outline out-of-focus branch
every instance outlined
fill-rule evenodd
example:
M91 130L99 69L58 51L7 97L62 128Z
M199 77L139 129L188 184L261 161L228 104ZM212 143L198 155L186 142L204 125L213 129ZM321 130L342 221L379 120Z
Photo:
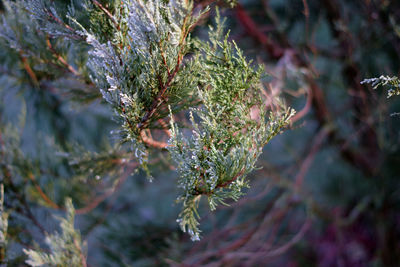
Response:
M315 115L320 127L328 126L332 128L333 118L322 90L317 83L313 74L313 68L308 59L303 56L301 52L289 45L286 36L279 36L282 40L283 44L279 45L268 38L264 33L260 31L258 26L242 6L238 7L240 17L239 22L241 22L249 35L259 42L269 46L270 56L274 59L278 59L284 55L286 50L294 53L292 63L309 70L305 74L305 80L310 89L308 93L311 98L311 105L314 110ZM369 152L367 153L355 151L348 147L342 148L341 154L344 159L356 167L361 169L367 176L371 176L374 172L374 168L371 167L372 163L369 159L375 159L379 150L377 146L376 133L370 126L365 130L364 139L364 146ZM353 97L356 109L362 110L365 105L364 113L357 113L363 115L363 120L368 121L370 114L366 103L362 103L364 98L363 90L359 82L360 78L355 64L352 62L345 70L348 80L352 79L350 83L356 88L358 93ZM347 141L342 139L339 133L335 128L329 133L329 142L340 145ZM334 0L323 0L330 3L329 7L333 7L331 16L333 20L338 17L338 5L332 4ZM351 59L353 54L345 54L351 51L350 43L344 41L342 47L347 48L343 53ZM273 14L273 11L268 7L268 2L264 2L268 14ZM301 114L303 117L308 109L307 107ZM278 53L275 51L282 51L282 53ZM286 47L283 51L281 47ZM296 120L301 117L295 117ZM372 145L368 147L367 143Z
M108 190L108 191L101 195L91 200L89 204L82 208L78 209L76 209L76 214L85 214L91 211L97 207L97 206L116 192L117 192L131 174L135 168L140 164L136 163L127 168L124 173L122 177L118 179L117 183Z
M313 139L313 144L309 152L303 161L295 178L295 186L299 191L301 187L302 186L305 176L313 161L317 153L321 148L323 144L324 140L326 140L332 130L326 127L323 127L317 134Z
M141 134L141 137L144 143L151 147L156 148L163 149L167 147L168 145L167 143L155 140L150 136L147 135L145 130L142 130L140 134Z
M311 220L307 219L297 234L285 244L280 247L270 251L264 251L264 250L257 252L241 252L227 253L224 258L232 259L237 258L235 259L242 258L250 258L257 257L255 258L265 259L278 256L281 255L286 252L298 242L299 242L302 237L303 237L310 227L311 225Z
M272 40L265 35L262 31L260 31L258 26L253 20L247 13L241 4L237 4L235 8L237 18L245 29L247 33L253 37L258 42L263 45L269 54L273 59L280 59L283 55L283 49L279 46Z
M59 209L61 208L46 195L37 182L33 173L29 173L28 176L28 177L33 183L36 190L39 194L42 199L51 207L55 209Z
M92 0L93 4L95 5L106 14L106 15L113 23L117 30L120 30L120 27L118 23L114 17L108 10L108 9L103 6L102 4L95 0Z
M60 63L61 63L72 73L77 76L79 76L79 72L73 67L69 64L68 63L62 56L57 53L57 52L53 47L51 43L49 38L47 36L46 38L46 43L48 47L50 50Z
M30 66L28 61L26 57L24 56L22 51L19 52L23 66L30 78L32 82L35 87L38 87L39 85L38 79L35 73Z
M312 96L311 91L309 88L307 91L307 95L306 102L305 106L292 117L291 122L292 123L293 123L301 119L307 115L310 110L312 105L312 101L313 97Z
M369 101L365 89L361 84L361 76L359 68L354 58L355 41L351 33L347 31L345 26L339 27L337 25L345 24L345 19L344 19L340 9L340 4L335 0L323 0L322 2L326 9L329 24L332 32L336 39L339 40L341 49L346 58L345 64L342 71L350 87L349 94L351 97L353 106L356 116L354 120L354 125L357 127L367 124L365 130L361 135L361 141L362 147L368 158L375 164L379 164L379 159L380 151L377 140L377 135L372 125L370 125L369 120L371 116Z

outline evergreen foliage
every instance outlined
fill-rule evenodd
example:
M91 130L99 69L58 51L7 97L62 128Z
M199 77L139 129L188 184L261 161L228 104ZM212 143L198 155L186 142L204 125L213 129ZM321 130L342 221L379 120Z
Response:
M210 208L214 211L218 204L225 204L224 200L228 198L238 200L242 193L243 188L249 186L245 178L254 168L263 147L289 123L294 111L290 109L284 109L280 112L270 113L267 121L266 112L260 89L260 77L264 71L260 65L258 70L252 69L235 43L229 43L227 33L224 38L223 24L217 13L216 29L210 27L210 42L201 45L202 58L197 59L204 68L200 75L199 80L204 83L203 88L199 88L198 93L204 107L193 109L190 115L193 129L191 138L187 138L178 129L177 125L171 119L172 127L172 134L170 150L172 157L178 165L178 171L180 175L179 186L184 190L179 199L184 205L179 221L182 230L189 232L194 240L199 239L198 223L195 218L197 214L196 208L201 195L207 196ZM200 122L196 122L195 115L199 118Z
M363 84L371 84L374 90L381 86L390 86L387 93L387 98L389 98L396 95L400 95L400 81L398 77L394 76L393 77L381 75L379 78L374 78L366 79L361 82Z
M133 0L127 1L109 1L105 7L99 1L86 1L80 6L90 17L89 22L81 21L73 2L68 8L66 17L60 16L55 4L41 0L6 2L7 16L3 18L2 35L9 46L33 60L46 60L43 64L62 65L78 79L87 82L87 76L101 92L105 100L113 107L122 126L119 136L121 144L128 143L143 169L150 175L148 167L149 148L154 147L168 150L177 164L180 177L178 185L183 191L179 199L183 204L183 210L178 220L183 231L188 231L194 241L199 239L196 205L202 195L206 194L211 210L228 198L237 200L248 183L245 178L254 168L263 147L289 123L294 111L283 106L274 111L267 111L262 96L260 79L264 71L260 65L256 71L234 42L228 41L228 35L224 33L223 21L217 16L215 28L209 27L209 41L192 38L190 33L209 8L194 10L192 1ZM88 50L89 56L85 67L78 71L56 51L52 43L61 40L68 50L79 53L81 49ZM191 109L192 137L186 139L176 123L171 120L170 130L162 119L187 109ZM149 141L147 130L164 128L172 138L169 144ZM30 24L25 30L29 40L27 44L25 38L12 27L10 21L16 24ZM32 51L36 43L46 47L40 47L45 53L38 56ZM45 73L54 80L59 75L51 73ZM34 82L39 86L40 81L35 77ZM200 122L196 122L195 115L199 118ZM34 29L40 29L38 35ZM42 37L48 40L41 42Z
M8 214L4 209L4 186L2 183L0 186L0 266L7 266L7 253L6 255L7 249L7 239L8 219Z
M334 0L312 1L273 0L269 1L116 0L0 0L0 181L1 186L0 207L0 266L87 266L113 266L276 266L296 264L300 266L395 266L399 261L398 225L399 203L399 126L397 120L388 118L387 112L399 102L387 100L371 88L383 86L388 87L387 98L400 94L400 81L398 77L383 76L362 81L359 77L374 77L378 72L397 73L399 66L399 27L395 17L400 11L400 4L395 1L356 1ZM64 218L52 215L67 213ZM284 135L277 136L294 124ZM48 230L59 226L59 231Z
M65 203L66 211L66 218L59 217L61 232L47 235L45 241L50 250L49 252L43 252L40 250L24 249L24 253L28 256L26 263L31 266L86 266L86 259L83 251L85 245L82 244L80 233L74 228L74 223L75 211L71 199L67 199Z

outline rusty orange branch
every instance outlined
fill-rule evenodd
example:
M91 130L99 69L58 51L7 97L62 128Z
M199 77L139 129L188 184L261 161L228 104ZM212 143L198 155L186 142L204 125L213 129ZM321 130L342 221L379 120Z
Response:
M41 188L37 182L33 174L31 173L29 173L28 177L33 183L35 188L43 200L51 207L55 209L60 209L60 208L56 203L51 200Z
M57 53L57 52L53 47L51 43L49 38L47 36L46 38L46 43L48 47L50 50L60 63L62 63L69 71L75 75L79 76L79 72L73 67L69 64L67 62L61 55Z
M19 52L21 59L21 60L23 64L24 68L31 79L33 83L35 86L39 86L38 78L37 77L35 73L30 66L28 61L25 56L24 56L22 51Z

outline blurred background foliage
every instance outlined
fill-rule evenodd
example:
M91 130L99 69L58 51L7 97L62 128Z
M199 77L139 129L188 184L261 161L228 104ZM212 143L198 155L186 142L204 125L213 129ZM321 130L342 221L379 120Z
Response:
M118 123L112 120L112 112L90 80L85 65L87 47L60 40L48 43L44 33L33 31L32 19L24 13L7 20L20 30L19 47L10 48L0 37L0 177L5 187L4 209L8 212L7 255L1 258L11 266L23 266L26 259L21 249L43 244L44 234L59 228L53 214L63 214L64 199L71 197L77 212L76 224L88 246L88 266L266 266L398 266L400 259L400 191L399 117L389 115L400 110L399 99L386 99L386 91L359 84L363 79L382 75L399 75L400 39L400 2L384 0L361 0L357 1L335 0L243 0L231 9L223 2L195 1L198 6L220 5L231 30L231 36L250 59L265 65L268 75L264 78L266 95L281 95L297 112L290 130L275 139L265 150L259 163L260 169L251 175L251 187L244 198L215 212L204 210L202 219L203 239L196 243L180 231L175 221L180 207L174 204L177 193L175 184L176 174L165 151L152 153L149 161L154 182L150 183L142 172L136 170L137 164L127 147L117 145L111 132L118 129ZM204 37L206 26L216 14L212 10L194 32L195 36ZM64 14L70 1L56 0L59 13ZM91 25L106 35L108 22L105 18L104 25ZM76 9L83 23L93 23ZM111 1L102 0L101 4L112 9Z

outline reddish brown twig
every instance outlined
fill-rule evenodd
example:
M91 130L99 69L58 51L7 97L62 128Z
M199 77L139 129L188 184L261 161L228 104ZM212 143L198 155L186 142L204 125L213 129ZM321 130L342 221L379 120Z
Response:
M39 86L39 82L37 77L35 73L30 66L28 61L25 56L24 56L22 51L19 52L21 59L21 60L23 64L24 68L31 79L32 83L37 87Z
M312 93L310 89L308 89L307 92L307 97L305 106L299 111L291 118L291 123L293 123L299 120L308 114L309 110L311 109L313 96L312 97Z
M229 180L217 185L216 188L222 188L227 186L235 181L241 176L244 174L245 170L245 168L244 168L232 178Z
M60 207L47 196L41 188L37 182L33 174L29 172L28 177L34 184L34 186L37 191L42 199L51 207L55 209L60 209Z
M173 71L168 77L167 81L165 84L161 84L161 88L159 92L155 98L154 99L149 109L143 117L141 121L137 126L137 128L141 130L142 129L147 125L149 120L154 114L157 110L157 109L164 101L163 97L167 90L171 84L172 81L178 72L181 63L182 57L181 55L178 55L178 59L175 67Z
M236 13L236 17L237 17L241 24L246 30L246 32L265 47L267 51L273 59L278 59L282 57L283 53L283 49L276 44L262 32L259 29L259 28L253 20L247 13L243 7L239 4L237 4L235 8Z
M311 222L308 218L305 223L302 226L298 233L289 241L285 244L280 247L273 250L269 251L262 250L258 252L231 252L226 254L225 257L227 259L254 258L254 257L266 259L267 258L275 257L283 254L286 252L301 239L311 226Z
M331 129L327 128L322 128L318 133L313 139L314 141L312 146L307 156L306 157L303 161L297 174L295 178L295 186L299 191L303 183L305 176L313 161L315 157L315 156L322 146L323 143L331 132Z
M141 137L143 141L143 142L152 147L162 149L167 147L168 145L167 143L154 140L152 137L147 135L143 129L140 133Z
M171 75L168 64L167 65L167 61L163 50L162 44L161 42L159 46L160 48L160 52L163 62L164 65L167 71L168 76L170 76Z
M49 38L47 36L46 39L46 43L50 50L60 63L62 63L69 71L75 75L79 76L79 72L69 64L66 61L61 55L59 55L53 47L51 43Z
M66 62L66 60L59 54L57 52L53 47L48 36L46 38L46 43L48 47L50 50L60 63L61 63L72 73L77 76L79 75L79 73L76 69Z
M70 26L66 24L58 18L50 11L46 9L45 10L45 11L48 16L59 24L61 25L67 29L72 32L74 32L74 29L70 27Z
M92 0L93 4L94 4L101 10L106 14L113 23L117 30L120 30L120 26L114 17L102 4L95 0Z
M166 134L167 134L170 139L171 135L171 131L170 131L168 126L166 122L165 122L161 119L158 120L158 121Z
M132 166L127 170L125 172L124 176L122 177L118 180L116 185L111 188L106 192L90 201L90 203L84 207L76 210L76 214L85 214L91 211L97 207L97 206L116 192L123 184L132 172L138 165L139 164L135 164Z

